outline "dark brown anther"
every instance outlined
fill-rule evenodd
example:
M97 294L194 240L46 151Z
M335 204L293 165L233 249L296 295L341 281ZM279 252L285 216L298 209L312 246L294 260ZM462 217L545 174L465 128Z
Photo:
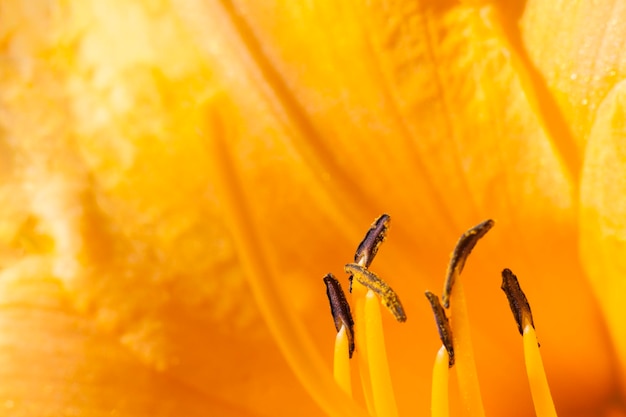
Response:
M430 304L433 311L441 342L447 351L449 356L449 365L450 369L454 365L455 361L452 333L446 313L439 300L439 297L430 291L426 291L425 294Z
M450 296L454 283L463 270L467 258L479 240L492 228L495 222L490 219L479 224L468 230L460 237L452 254L446 274L446 278L442 298L443 304L445 308L449 308Z
M357 264L345 264L345 272L362 285L371 290L380 297L382 302L389 310L398 322L405 322L407 318L402 305L395 291L384 281L375 274L362 266Z
M349 344L349 357L351 358L355 349L354 336L354 324L349 305L347 301L343 290L339 282L333 275L329 273L323 279L326 286L328 299L330 304L331 311L337 332L340 332L342 325L345 329Z
M386 214L382 214L373 222L361 243L359 245L356 251L354 259L355 263L368 268L376 255L380 244L385 240L387 231L388 231L390 224L390 216Z
M534 324L531 309L526 297L519 284L517 277L508 269L504 269L502 272L502 283L501 288L505 293L519 330L519 331L522 336L526 325L530 324L534 329Z

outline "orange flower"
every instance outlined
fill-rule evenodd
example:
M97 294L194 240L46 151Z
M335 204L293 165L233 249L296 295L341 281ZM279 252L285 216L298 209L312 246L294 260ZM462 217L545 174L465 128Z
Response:
M321 276L330 271L339 275L374 216L390 212L394 223L374 267L402 297L409 321L400 325L383 311L392 382L401 415L428 415L432 361L439 345L424 290L441 288L448 256L460 232L486 218L495 218L498 224L473 253L463 274L479 376L487 415L530 416L533 405L525 375L521 341L499 286L499 271L508 266L518 275L532 305L546 370L559 416L620 415L626 360L626 333L623 314L626 187L621 142L625 134L622 101L626 26L624 5L537 1L510 4L397 1L342 2L172 1L67 1L61 2L0 2L0 179L0 408L6 415L263 416L314 415L352 409L331 380L333 331Z

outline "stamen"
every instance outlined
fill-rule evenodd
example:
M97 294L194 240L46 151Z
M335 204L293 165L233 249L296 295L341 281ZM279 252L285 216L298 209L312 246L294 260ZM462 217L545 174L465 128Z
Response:
M399 298L393 289L384 281L374 273L357 264L345 264L345 272L349 274L361 284L378 295L381 299L381 301L389 310L394 316L398 322L405 322L407 318Z
M461 395L470 416L475 417L484 417L484 410L473 352L469 320L462 282L458 278L463 270L467 258L476 244L494 225L494 220L486 220L465 232L459 239L453 252L448 266L442 299L445 307L450 309L453 344L455 351L455 367L458 377L458 382ZM450 307L450 301L453 297L455 301Z
M381 214L372 224L361 243L359 245L356 251L354 259L354 263L368 268L376 255L380 244L385 240L387 231L388 231L390 224L390 216L386 214Z
M334 351L334 357L333 374L335 380L342 390L352 398L351 374L350 365L350 359L346 352L349 348L351 341L347 335L348 333L345 326L342 325L336 336Z
M381 324L373 326L372 321L371 304L368 308L368 296L371 292L358 278L353 293L353 274L346 270L349 274L350 285L349 290L353 295L356 323L356 343L359 348L358 353L359 369L366 405L371 415L384 416L386 412L384 403L388 403L389 394L384 394L385 390L381 391L379 375L389 375L387 364L386 353L384 349L384 338ZM389 215L383 214L376 219L359 245L355 253L355 264L361 272L367 270L377 253L379 246L384 240L389 227L390 219ZM382 351L375 346L371 346L370 340L373 336L379 343L383 343ZM392 405L395 410L395 400L391 391ZM375 274L371 273L375 280L382 282ZM380 316L379 308L376 308L378 316ZM377 368L372 371L373 367Z
M502 270L502 288L506 295L519 329L523 336L524 354L527 373L536 415L538 417L557 417L557 415L552 398L537 341L532 315L528 301L520 286L516 276L508 269Z
M444 307L449 308L450 297L454 283L463 270L467 258L477 243L495 224L493 220L489 219L468 230L460 237L452 254L446 275L442 299Z
M425 294L432 308L437 326L440 339L447 352L449 359L448 367L453 367L455 358L452 338L452 333L449 324L449 322L444 309L441 304L437 295L427 290Z
M367 349L367 354L375 412L377 417L397 417L398 415L391 379L388 366L382 323L379 304L376 296L372 290L369 290L366 295L364 308L365 312L365 333Z
M327 291L327 295L330 305L331 311L334 321L336 330L339 332L344 327L349 347L349 357L351 359L355 348L354 339L354 324L350 308L342 288L339 282L334 276L333 274L329 273L323 278Z
M431 406L431 417L449 417L448 388L449 366L450 357L445 346L441 346L437 354L433 368L432 381Z
M431 417L446 417L449 415L448 394L448 376L449 370L454 364L454 352L452 339L452 335L447 317L445 311L440 302L438 296L427 290L425 294L429 301L435 317L439 335L443 345L438 351L433 368L432 381L431 406Z

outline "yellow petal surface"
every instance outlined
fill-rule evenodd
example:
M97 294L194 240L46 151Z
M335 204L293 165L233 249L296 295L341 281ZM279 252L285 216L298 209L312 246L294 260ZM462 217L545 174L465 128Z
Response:
M542 96L548 106L552 102L558 107L567 128L559 131L560 136L557 140L564 143L571 143L577 152L571 157L580 163L597 113L601 104L614 86L626 77L626 61L624 53L626 44L626 21L622 18L626 12L626 5L622 2L613 0L596 2L591 1L571 2L566 0L548 1L530 0L527 4L521 21L523 41L533 66L540 72L542 80L552 96Z
M228 417L250 416L255 415L236 405L229 404L193 389L163 373L142 365L132 353L113 335L106 335L90 320L76 314L71 301L58 280L44 277L51 264L50 259L34 257L2 272L2 294L0 298L0 329L2 333L0 344L0 375L5 382L0 385L0 410L3 415L52 417L60 415L75 416L168 416L182 414L190 416L218 415Z
M623 389L626 366L626 329L623 310L626 287L624 276L626 269L623 253L626 248L626 227L624 220L626 213L626 148L624 147L626 135L626 91L624 83L619 83L600 105L596 119L590 135L585 155L585 161L581 186L581 226L580 245L585 267L589 274L591 286L606 317L606 322L615 345L615 354L619 362L618 373Z
M167 2L106 3L80 1L34 5L5 2L0 15L3 43L0 81L2 164L1 263L8 272L17 264L44 253L51 262L40 278L55 278L66 291L66 313L72 320L47 328L33 325L32 341L49 340L53 347L69 338L96 346L102 338L112 347L86 353L85 371L97 373L113 366L117 376L113 382L84 387L91 393L80 406L82 411L102 400L102 413L111 411L126 400L115 398L126 390L125 379L141 373L133 392L146 391L125 415L155 415L159 403L190 401L190 415L215 409L219 404L234 405L230 415L291 415L289 409L296 406L308 414L320 411L293 376L261 318L237 260L230 236L222 221L206 167L208 156L197 134L197 108L215 87L210 70L197 58L190 42ZM28 387L35 379L27 374L21 381L19 370L36 360L43 379L57 385L59 401L49 403L46 415L61 415L76 402L84 380L71 373L56 375L54 350L48 354L27 350L11 361L11 382L5 380L7 402L19 394L22 399L13 411L22 415L43 415L28 409ZM3 346L23 346L16 326L1 335ZM72 331L75 322L87 327L96 339ZM8 324L17 317L8 309L2 319ZM8 297L14 289L2 288L2 297ZM65 359L81 355L80 350L72 350ZM163 382L150 385L150 374ZM36 323L45 322L45 315L36 317ZM162 413L172 415L172 407Z

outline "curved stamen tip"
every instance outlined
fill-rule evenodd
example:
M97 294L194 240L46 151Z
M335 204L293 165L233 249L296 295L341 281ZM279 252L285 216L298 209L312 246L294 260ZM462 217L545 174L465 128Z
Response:
M505 293L519 330L520 334L523 335L524 329L527 325L531 325L534 329L534 324L531 309L526 297L519 284L517 277L508 269L504 269L502 272L502 283L501 288Z
M345 265L345 272L352 276L355 279L362 285L371 290L380 297L383 304L393 315L398 322L405 322L407 317L399 298L393 289L384 281L374 273L358 264L351 263Z
M346 299L345 294L339 282L334 276L334 275L330 273L323 277L323 280L326 285L327 294L336 330L339 332L343 326L345 329L349 344L349 356L351 359L355 349L354 336L354 323L349 304Z
M439 300L438 296L430 291L426 291L425 294L430 304L433 311L439 335L440 339L448 354L448 367L450 368L454 365L455 361L452 332L444 309Z
M449 308L450 296L455 280L462 272L467 258L477 243L495 224L494 220L488 219L466 231L459 239L451 256L446 275L442 297L442 301L445 308Z
M383 214L375 219L355 252L354 263L368 268L376 255L380 244L385 240L387 232L390 226L390 216L386 214Z

